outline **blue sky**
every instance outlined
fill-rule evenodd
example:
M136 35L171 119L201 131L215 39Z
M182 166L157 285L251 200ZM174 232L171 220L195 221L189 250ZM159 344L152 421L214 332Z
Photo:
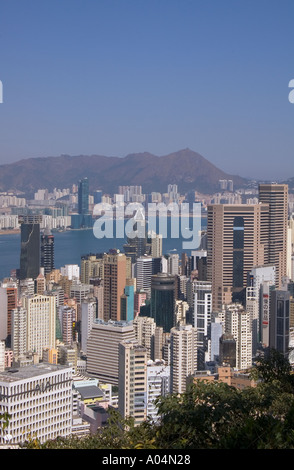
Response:
M289 81L294 78L294 0L9 0L0 0L0 77L3 87L3 101L0 105L0 164L31 157L89 154L124 156L130 153L147 151L160 156L187 147L201 154L218 167L230 173L265 179L282 179L294 176L294 105L289 102Z

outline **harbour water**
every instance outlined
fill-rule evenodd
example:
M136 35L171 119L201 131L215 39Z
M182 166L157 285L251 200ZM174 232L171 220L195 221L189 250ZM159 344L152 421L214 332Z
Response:
M99 239L95 237L92 228L85 230L72 230L61 232L54 232L55 242L55 267L59 268L67 264L76 264L80 265L81 256L91 253L100 253L107 252L113 248L123 251L123 246L126 242L126 238L103 238ZM20 234L2 234L0 237L0 279L10 276L10 271L19 268L20 252ZM163 250L163 254L176 253L180 255L184 250L188 255L191 250L187 249L183 249L183 243L187 240L181 236L181 230L178 239L172 236L169 223L168 225L167 236L163 238L162 242ZM205 228L206 222L202 223L202 230Z

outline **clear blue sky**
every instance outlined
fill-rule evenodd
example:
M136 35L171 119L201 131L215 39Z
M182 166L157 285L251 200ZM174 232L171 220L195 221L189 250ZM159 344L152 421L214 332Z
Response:
M124 156L130 153L147 151L160 156L189 146L226 172L266 179L281 179L294 176L294 104L290 104L288 83L294 76L294 0L0 0L0 79L3 85L3 101L0 105L0 163L7 163L29 157L88 154Z

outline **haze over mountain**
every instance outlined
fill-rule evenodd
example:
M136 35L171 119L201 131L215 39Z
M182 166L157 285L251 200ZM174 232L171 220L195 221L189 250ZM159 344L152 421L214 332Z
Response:
M85 155L74 156L64 155L56 157L29 158L13 163L0 166L0 191L19 190L25 193L31 193L41 188L66 188L79 181L83 177L89 177L90 190L102 189L104 193L112 194L118 192L119 185L141 185L144 193L149 193L153 191L166 192L168 184L177 184L179 191L183 193L189 190L195 190L206 194L218 191L218 179L233 179L235 187L240 187L246 184L246 179L236 175L230 175L215 166L201 155L187 148L161 157L146 152L130 154L125 157L94 155L89 156Z

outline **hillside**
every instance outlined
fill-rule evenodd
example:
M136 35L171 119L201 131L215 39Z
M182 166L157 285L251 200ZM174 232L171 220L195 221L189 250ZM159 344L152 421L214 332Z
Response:
M179 189L183 193L189 190L196 190L207 194L218 190L218 179L233 179L235 186L241 187L246 183L246 179L225 173L199 154L189 149L185 149L163 156L157 156L146 152L128 155L124 157L108 157L99 155L85 156L87 155L73 156L63 155L56 157L32 158L24 159L17 162L0 166L0 191L16 189L29 194L41 188L48 188L48 189L69 187L83 177L89 177L90 190L101 189L106 193L117 193L119 185L142 185L144 194L153 191L166 192L168 184L177 184Z

